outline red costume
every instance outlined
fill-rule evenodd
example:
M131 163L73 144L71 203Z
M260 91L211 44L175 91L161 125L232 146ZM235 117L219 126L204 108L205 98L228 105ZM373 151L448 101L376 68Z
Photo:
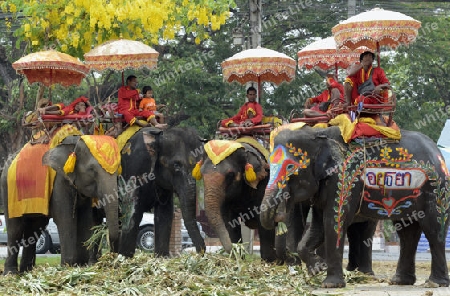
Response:
M222 120L221 122L221 126L225 127L229 127L227 126L232 123L239 124L244 122L248 119L250 119L254 125L260 124L263 116L263 112L262 108L260 104L256 102L246 102L240 109L237 115L234 116L230 118ZM253 118L249 118L248 116L249 112L253 114Z
M83 96L81 96L75 100L70 104L67 106L65 106L62 104L60 112L61 112L61 115L68 115L76 113L80 115L86 115L87 113L86 111L89 105L89 99ZM83 112L77 112L75 111L75 107L79 102L84 102L86 105L86 110Z
M362 101L368 104L379 104L378 100L374 98L369 98L362 96L358 93L358 87L363 84L369 77L372 70L372 80L375 86L382 84L388 83L389 85L389 81L387 78L383 69L379 67L376 68L370 67L367 73L365 72L364 68L360 69L356 74L349 76L344 80L353 86L352 93L352 100L355 105Z
M327 113L319 109L319 107L321 103L329 101L329 100L331 96L329 89L326 89L319 95L315 97L309 98L311 104L313 104L310 109L316 111L325 113ZM339 90L340 96L340 102L344 103L345 102L344 93L344 89L342 85L335 80L331 78L327 78L330 85L331 89L335 88ZM331 107L331 103L329 107L330 109Z
M132 90L127 86L122 86L118 91L118 113L122 114L126 122L133 126L136 120L136 116L143 116L149 122L151 118L156 117L152 111L139 111L138 106L138 101L140 100L139 95L139 91L136 89Z

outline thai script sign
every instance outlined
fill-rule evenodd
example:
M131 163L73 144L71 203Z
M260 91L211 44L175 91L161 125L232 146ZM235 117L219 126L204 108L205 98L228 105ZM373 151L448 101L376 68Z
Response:
M416 168L401 169L391 168L365 168L365 186L372 189L416 189L421 187L428 178L426 174L423 170Z

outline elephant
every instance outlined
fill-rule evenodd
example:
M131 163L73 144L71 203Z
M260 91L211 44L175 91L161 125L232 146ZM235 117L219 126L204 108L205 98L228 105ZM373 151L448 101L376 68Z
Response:
M288 232L275 235L274 230L269 231L262 227L259 218L261 204L269 178L267 161L268 151L253 140L244 137L233 141L221 141L215 140L208 142L205 146L206 153L202 159L201 174L204 180L205 198L205 208L207 217L212 227L218 235L225 250L229 252L232 247L232 243L236 243L242 240L241 230L239 220L243 221L248 227L259 231L261 246L261 258L270 262L275 261L279 263L298 264L300 260L294 254L298 244L306 227L306 220L310 207L310 201L299 202L290 207L283 220L287 224ZM371 262L371 258L359 258L360 254L368 253L360 250L362 239L357 236L360 231L360 227L353 226L355 238L350 240L351 254L350 266L352 270L362 265L362 262ZM213 151L221 149L225 151L224 146L238 145L234 151L219 162L217 157ZM257 177L255 181L249 182L247 178L250 164ZM370 263L367 272L372 272Z
M317 258L312 252L318 240L324 241L327 275L321 286L332 288L345 286L342 268L342 262L345 233L348 226L354 221L392 220L400 239L400 254L395 275L390 279L391 284L412 285L415 281L415 253L422 230L430 243L432 258L430 276L428 280L442 286L448 286L449 280L445 254L445 234L447 233L450 198L449 174L439 150L434 142L426 136L418 132L401 130L401 139L396 141L386 139L359 145L345 143L337 126L325 128L313 128L307 126L294 130L286 129L273 134L272 151L270 157L270 179L266 188L260 217L262 225L270 230L278 219L277 209L283 196L289 206L289 200L312 200L313 210L311 226L303 237L298 247L299 256L311 266ZM365 239L365 244L371 244L371 237Z
M201 175L196 178L203 177L205 197L205 212L211 226L218 235L225 251L230 252L232 248L232 243L237 243L242 240L241 227L241 222L252 229L259 229L261 258L266 261L272 262L278 259L285 260L285 238L278 238L275 246L275 231L262 228L259 222L259 209L269 177L267 158L269 152L252 138L246 137L235 140L212 140L205 144L206 153L201 162ZM239 142L244 139L248 142Z
M117 187L117 173L106 171L90 151L85 141L92 140L91 136L79 136L69 135L58 145L43 154L42 165L51 167L56 173L49 203L49 213L53 218L59 230L61 253L61 265L82 265L90 263L97 258L82 244L89 239L93 233L91 229L94 224L93 198L97 198L102 201L106 216L110 243L111 247L117 246L119 238L118 207L118 198L105 200L109 196L113 196ZM36 252L36 242L48 222L50 217L40 214L25 214L21 216L10 218L10 210L8 206L8 164L1 174L1 194L5 207L5 216L8 233L8 253L4 267L4 274L24 272L32 270L35 264ZM76 158L71 170L64 171L64 167L70 154L75 152ZM20 243L24 246L19 268L17 262ZM120 156L116 145L114 157Z
M206 248L205 243L196 222L196 180L191 176L191 171L202 156L202 148L204 141L192 127L171 127L163 131L157 128L147 127L141 129L132 136L122 150L122 172L118 182L125 185L130 190L123 190L126 197L121 199L122 223L121 239L119 245L119 253L130 258L135 254L137 236L139 231L139 225L144 212L154 209L155 219L155 254L159 256L169 256L169 244L174 208L173 193L178 194L182 214L186 228L198 252L203 252Z

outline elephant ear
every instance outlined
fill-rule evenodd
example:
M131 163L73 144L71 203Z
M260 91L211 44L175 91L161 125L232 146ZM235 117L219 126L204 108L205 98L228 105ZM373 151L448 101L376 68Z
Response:
M248 185L254 189L257 189L259 182L268 176L267 168L268 170L269 166L264 158L256 149L251 146L247 144L242 144L245 148L246 154L246 158L247 162L245 165L245 181Z
M321 136L316 137L319 149L314 162L314 175L316 180L322 180L333 174L337 172L339 165L343 163L344 156L339 143L331 139L324 135L319 135Z
M151 169L150 173L154 175L155 164L156 166L156 161L158 157L158 152L159 138L162 133L163 132L159 129L153 128L146 128L143 132L143 141L150 156L151 162L150 167L151 165Z
M161 130L154 128L146 128L143 132L143 140L146 146L147 150L152 157L157 157L157 144L158 136L163 133L162 132Z
M48 166L55 170L59 174L64 175L66 179L71 180L70 175L65 173L63 168L67 161L69 156L73 153L76 145L80 137L74 136L69 136L60 144L54 148L47 151L44 155L42 159L42 165Z

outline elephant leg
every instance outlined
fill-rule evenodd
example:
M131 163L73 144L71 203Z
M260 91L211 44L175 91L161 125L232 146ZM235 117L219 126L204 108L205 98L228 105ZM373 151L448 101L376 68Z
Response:
M390 279L390 284L401 285L412 285L416 282L415 269L415 258L417 247L420 237L421 233L421 229L419 223L417 222L409 224L405 224L405 220L401 219L403 220L393 221L393 223L396 228L400 241L400 254L395 275Z
M8 230L7 233L8 238L7 241L7 257L4 264L4 270L3 275L11 274L16 274L19 272L18 267L18 255L20 250L21 242L23 235L24 228L23 217L10 219L6 217L6 226Z
M343 270L342 266L344 243L346 232L348 224L344 221L351 220L351 217L342 212L340 218L342 222L341 229L335 230L336 223L335 220L335 210L330 206L324 214L323 222L325 238L325 254L327 266L327 275L325 279L322 283L322 288L334 288L345 287L346 283L343 276Z
M172 226L174 210L173 203L173 191L159 188L158 193L158 201L155 205L155 256L168 256L171 254L169 252L170 238Z
M136 242L139 230L139 225L142 219L143 215L143 210L137 207L136 207L135 212L131 216L128 225L122 225L122 229L119 246L118 252L122 255L128 257L133 257L135 253L136 247Z
M145 202L148 201L154 201L156 197L156 191L149 184L140 188L139 192L133 191L127 192L126 198L121 200L121 207L122 211L121 213L122 229L119 244L118 253L127 257L133 257L135 253L137 244L137 238L139 231L139 225L143 217L144 211L150 211L152 207Z
M234 213L228 212L222 212L223 219L231 241L233 243L241 243L243 242L242 237L241 224L234 223L232 224L228 222L232 221L237 221L239 220L239 216L234 216Z
M289 265L294 265L301 264L301 260L299 256L295 255L298 244L302 237L306 224L306 218L308 214L310 207L309 202L306 206L300 203L296 203L290 210L289 209L286 221L286 225L288 230L287 234L281 236L277 236L275 240L276 242L276 247L277 257L280 261L284 261Z
M439 286L444 287L449 286L449 282L448 269L447 264L443 264L443 262L447 262L446 259L445 249L446 237L440 233L441 226L438 222L436 216L428 215L423 218L422 228L424 233L426 237L429 242L432 259L431 266L431 273L428 281L439 284ZM448 224L445 228L445 234L447 233L448 229Z
M275 231L274 229L268 230L259 225L258 227L258 231L260 240L260 250L261 258L266 261L269 262L273 262L276 260L277 256L275 250Z
M91 198L87 198L82 201L82 204L78 206L77 211L77 220L78 224L77 229L77 238L78 238L76 242L77 254L76 264L85 265L89 263L90 256L90 252L84 244L91 237L93 233L92 228L94 226L93 221L93 212Z
M362 224L360 223L353 223L348 227L347 232L347 236L349 244L349 248L348 263L346 268L348 271L352 271L356 270L359 266L359 259L361 255L360 252L360 248L358 244L358 243L362 241L359 224Z
M31 271L35 265L36 257L36 243L45 227L48 224L49 218L45 216L37 216L35 217L28 217L24 219L25 223L23 241L22 240L23 247L22 256L20 261L19 272L21 273Z
M370 220L363 223L361 231L360 241L355 242L359 247L359 252L360 256L358 264L358 270L363 273L367 274L374 275L372 267L372 243L372 239L376 229L378 221L376 220Z
M324 240L323 213L319 210L312 206L312 221L311 226L307 229L298 245L297 250L299 255L302 260L306 265L309 273L315 275L321 271L326 269L326 265L321 257L316 254L315 251L319 246L323 244Z
M360 222L354 223L349 226L347 230L347 235L349 243L349 258L347 268L348 271L352 271L358 269L358 271L368 274L374 274L372 267L372 238L376 228L377 222L376 220L368 220L370 221Z
M89 252L89 265L96 263L101 256L102 254L102 245L101 247L102 242L98 241L97 243L96 241L96 246L90 249ZM99 209L93 208L93 224L96 226L101 225L103 221L103 216ZM117 250L116 248L113 249Z
M71 266L77 263L77 250L76 243L78 240L77 224L78 226L76 210L74 208L75 204L74 200L77 195L76 189L72 187L67 180L59 174L57 174L54 182L54 186L51 200L50 201L50 209L53 219L57 226L60 239L61 253L61 265L69 265Z

